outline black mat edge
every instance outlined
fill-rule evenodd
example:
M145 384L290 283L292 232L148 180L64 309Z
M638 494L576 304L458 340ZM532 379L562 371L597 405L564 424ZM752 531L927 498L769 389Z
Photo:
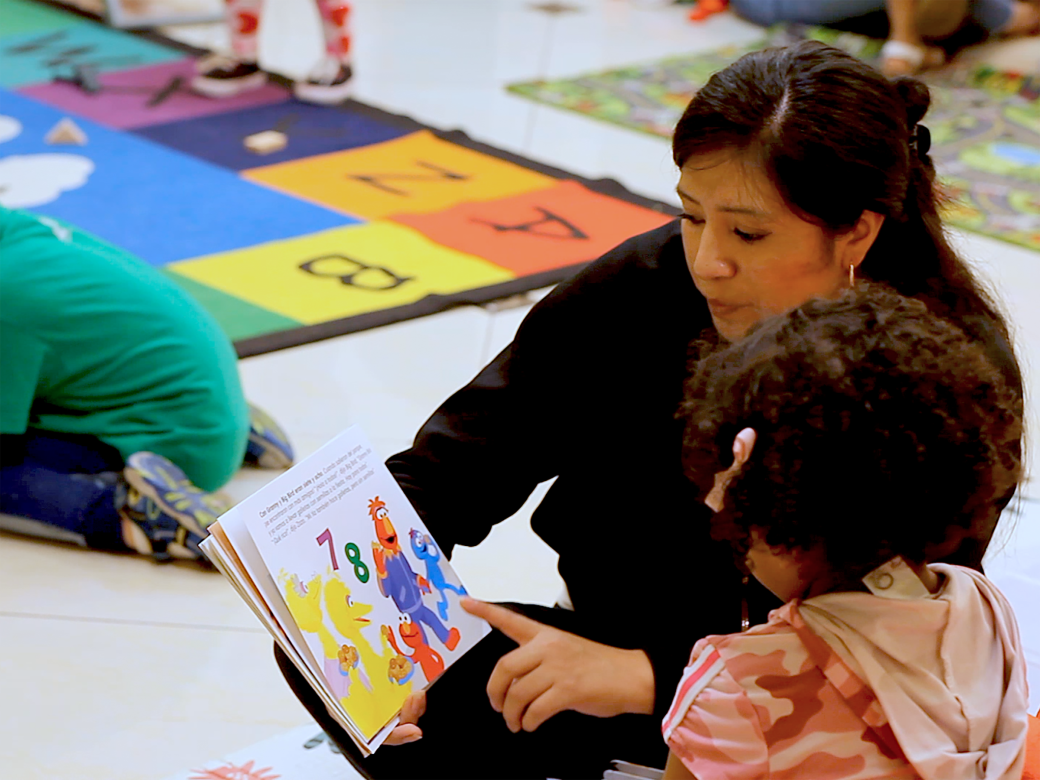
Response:
M430 295L414 303L318 324L265 334L257 337L239 340L233 343L240 358L246 358L336 337L435 314L463 306L478 306L553 285L562 281L585 266L585 262L496 284L448 295ZM307 337L304 341L298 341L301 336Z

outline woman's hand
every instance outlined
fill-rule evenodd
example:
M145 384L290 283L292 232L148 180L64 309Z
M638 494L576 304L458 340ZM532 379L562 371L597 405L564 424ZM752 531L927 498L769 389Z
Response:
M540 623L502 607L464 597L460 603L467 612L484 619L494 627L518 643L520 647L502 657L492 673L487 689L492 707L503 716L511 732L533 731L555 714L569 710L600 717L609 717L624 713L652 714L655 694L653 670L648 658L641 650L625 650L598 643Z
M419 740L422 736L422 731L417 725L419 718L425 713L426 705L426 698L424 690L410 695L404 702L399 719L399 723L391 732L383 744L391 746L405 744Z

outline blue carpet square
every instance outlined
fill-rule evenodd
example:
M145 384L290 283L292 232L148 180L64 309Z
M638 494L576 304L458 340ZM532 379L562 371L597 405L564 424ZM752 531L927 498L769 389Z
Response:
M396 127L347 108L342 109L312 105L293 100L287 102L205 117L140 128L136 131L139 135L232 170L242 170L369 145L396 138L413 131L418 126ZM277 130L286 134L289 140L286 148L273 153L260 155L245 149L244 137L267 130Z
M74 224L159 266L176 261L359 223L354 219L255 184L224 169L125 132L108 129L82 118L74 120L89 138L85 146L45 144L44 136L64 115L60 112L21 95L0 91L0 111L23 124L20 134L0 145L0 202L19 207L18 198L45 198L30 209Z

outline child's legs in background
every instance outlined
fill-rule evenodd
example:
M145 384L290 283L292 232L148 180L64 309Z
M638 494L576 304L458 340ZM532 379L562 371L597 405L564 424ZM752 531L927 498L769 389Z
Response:
M826 25L840 22L876 12L885 11L886 5L885 0L731 0L730 6L733 11L748 21L765 26L786 22ZM1003 32L1012 20L1014 9L1021 0L970 0L968 10L969 16L990 35Z
M0 437L0 513L33 520L75 535L75 541L99 549L126 550L119 508L125 501L125 484L122 478L123 459L117 450L91 436L61 434L31 429L24 435ZM31 525L0 521L0 527L24 533L35 533Z
M235 58L244 62L256 63L258 56L258 35L264 0L226 0L226 16L231 38L232 51Z
M1014 0L973 0L969 4L969 15L991 36L1005 31L1012 19L1014 8L1018 3Z
M766 26L784 22L825 25L885 10L885 0L731 0L730 6L734 12L743 18L754 23Z
M321 17L327 55L347 65L351 58L351 18L352 12L350 4L344 0L316 0Z

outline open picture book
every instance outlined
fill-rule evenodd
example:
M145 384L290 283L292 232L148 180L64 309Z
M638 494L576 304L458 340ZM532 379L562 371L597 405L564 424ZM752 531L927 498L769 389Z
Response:
M366 756L377 749L397 723L401 707L409 694L427 688L442 672L490 631L486 622L463 611L457 602L466 590L396 482L359 428L352 427L220 517L201 546L211 561L226 576Z

